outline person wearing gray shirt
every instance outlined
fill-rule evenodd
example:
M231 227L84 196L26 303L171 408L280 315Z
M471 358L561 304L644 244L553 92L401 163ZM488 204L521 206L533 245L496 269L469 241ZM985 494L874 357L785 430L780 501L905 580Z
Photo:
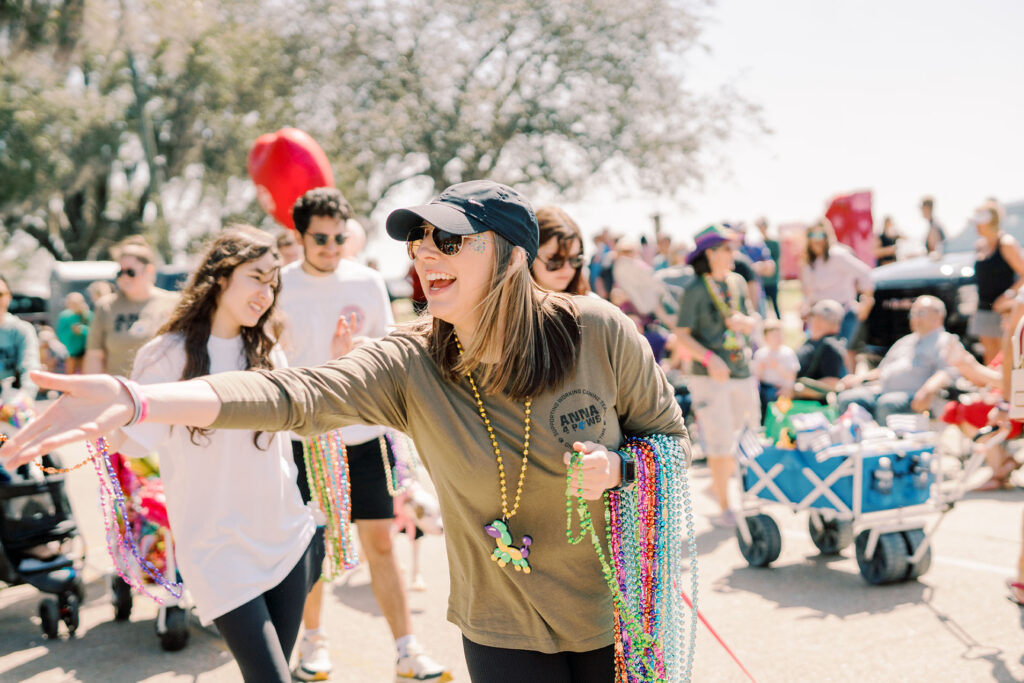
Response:
M877 368L867 373L847 377L839 383L838 405L841 413L854 402L871 411L878 423L884 425L888 416L892 414L924 411L929 407L940 389L949 384L959 374L950 364L955 351L962 350L962 345L958 337L944 329L946 310L942 300L927 295L916 298L909 313L911 333L897 341L886 354Z

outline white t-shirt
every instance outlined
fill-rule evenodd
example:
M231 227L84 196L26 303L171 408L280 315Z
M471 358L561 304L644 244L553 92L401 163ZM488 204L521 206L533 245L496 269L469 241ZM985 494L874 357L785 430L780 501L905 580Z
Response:
M138 458L157 450L178 566L204 625L278 585L298 563L317 528L311 511L304 505L296 483L297 472L287 437L269 433L260 435L259 443L267 450L258 449L253 442L253 431L217 430L193 443L186 427L146 423L123 429L128 437L120 452ZM142 347L136 357L131 378L145 384L180 380L185 363L184 343L180 335L160 335ZM209 336L210 374L247 369L241 337L226 339ZM275 368L288 367L283 353L276 348L270 355Z
M794 350L787 346L781 346L774 350L765 346L760 348L754 353L752 366L753 372L761 382L778 386L787 386L799 371L800 363L797 355ZM792 373L788 378L783 372Z
M376 271L349 260L342 260L334 273L314 277L301 269L301 261L284 266L281 273L282 286L278 299L278 308L286 315L287 323L283 345L290 367L315 367L331 360L330 345L339 316L357 315L353 337L359 336L377 338L385 336L394 324L394 318L383 277ZM342 440L348 445L360 444L378 437L384 433L382 427L357 425L341 429Z

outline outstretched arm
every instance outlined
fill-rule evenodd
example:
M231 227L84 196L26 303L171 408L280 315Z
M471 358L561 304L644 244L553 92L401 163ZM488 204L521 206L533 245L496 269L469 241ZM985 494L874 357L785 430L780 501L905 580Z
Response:
M62 391L63 395L38 417L18 432L0 450L0 459L6 468L14 468L63 445L77 441L95 439L111 433L128 423L134 413L134 405L131 397L119 381L108 375L67 376L35 371L30 377L41 388ZM147 421L173 425L209 426L220 412L221 402L211 386L202 380L187 381L142 386L139 391L148 408Z

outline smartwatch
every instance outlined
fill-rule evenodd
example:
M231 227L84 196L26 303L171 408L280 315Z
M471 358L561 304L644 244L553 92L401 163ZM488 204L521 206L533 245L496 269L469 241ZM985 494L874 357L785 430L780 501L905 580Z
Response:
M616 487L609 489L609 491L620 492L628 489L635 483L636 477L635 461L630 453L622 451L616 451L620 457L621 469L621 475L620 484Z

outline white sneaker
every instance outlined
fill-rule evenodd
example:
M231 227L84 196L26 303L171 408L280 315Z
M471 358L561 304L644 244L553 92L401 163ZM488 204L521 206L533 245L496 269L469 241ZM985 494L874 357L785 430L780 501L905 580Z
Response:
M296 678L306 681L321 681L328 680L332 667L326 636L320 635L313 638L304 637L300 642L298 663L292 673Z
M418 648L408 648L406 656L398 658L396 665L396 680L401 681L431 681L439 683L443 683L453 680L452 673L433 660Z

